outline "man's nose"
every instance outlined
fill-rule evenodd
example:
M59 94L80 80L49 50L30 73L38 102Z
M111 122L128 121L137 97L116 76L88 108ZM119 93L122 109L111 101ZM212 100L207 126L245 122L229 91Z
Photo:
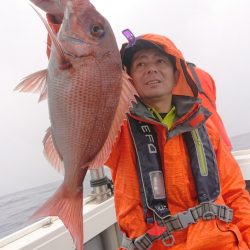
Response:
M149 74L153 73L157 73L158 71L157 67L153 66L155 65L150 64L149 66L148 64L147 73Z

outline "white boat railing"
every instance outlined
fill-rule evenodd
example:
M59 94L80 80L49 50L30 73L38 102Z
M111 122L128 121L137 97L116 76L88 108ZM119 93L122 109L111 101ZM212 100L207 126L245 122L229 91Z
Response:
M63 224L59 218L55 217L47 217L8 236L7 236L0 240L0 250L18 250L20 249L25 250L41 250L70 249L74 249L73 241L68 231ZM91 201L90 198L84 199L83 218L84 216L84 243L88 242L96 236L108 229L112 231L117 231L114 225L116 222L116 218L114 209L114 205L113 196L107 200L99 204ZM112 234L114 244L115 242L118 247L118 240L115 232L115 238ZM102 249L100 248L95 248L97 250ZM114 227L113 229L109 229L110 227ZM110 250L116 248L109 248Z

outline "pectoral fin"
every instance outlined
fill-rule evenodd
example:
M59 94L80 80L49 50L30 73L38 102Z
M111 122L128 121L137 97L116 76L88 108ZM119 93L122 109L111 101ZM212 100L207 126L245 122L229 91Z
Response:
M47 84L46 79L47 81L47 69L44 69L27 76L13 89L22 92L27 92L40 93L40 96L39 101L41 101L47 98Z
M46 134L43 140L44 148L44 154L47 159L51 164L59 173L64 174L64 165L62 159L62 158L56 149L55 145L54 145L51 131L51 127L49 127L46 132Z

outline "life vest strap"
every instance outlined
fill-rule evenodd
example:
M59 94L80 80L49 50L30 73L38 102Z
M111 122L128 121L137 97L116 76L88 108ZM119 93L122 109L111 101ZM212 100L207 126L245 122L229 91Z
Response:
M200 81L196 72L194 68L196 66L192 63L188 62L187 64L189 69L190 69L192 75L197 86L199 93L204 95L213 106L214 106L214 102L211 99L203 89Z
M171 234L172 232L182 230L186 228L191 224L197 223L199 219L205 220L218 219L227 223L231 222L233 218L233 210L228 207L229 206L224 205L216 204L212 202L204 202L192 208L190 208L186 211L178 213L175 215L171 215L164 219L156 218L157 224L163 227L166 227L166 231L159 235L152 235L147 232L144 234L134 239L129 239L124 234L121 247L128 250L145 250L149 249L152 245L154 241L161 239L164 246L172 246L174 243L174 236Z
M190 208L186 211L175 214L177 215L170 216L164 219L159 219L161 218L157 217L156 218L157 223L161 226L166 226L170 232L175 231L181 230L187 228L190 224L194 224L195 223L200 219L205 220L209 220L217 218L218 219L227 223L231 222L233 217L233 210L228 207L229 206L216 204L212 202L204 202L192 208Z
M168 231L165 231L164 233L158 236L154 236L147 233L144 234L140 236L135 239L134 240L129 238L124 235L123 236L122 241L121 248L128 250L145 250L150 249L153 244L153 242L157 240L162 239L162 243L167 247L169 247L173 245L175 241L175 240L174 236L168 233Z

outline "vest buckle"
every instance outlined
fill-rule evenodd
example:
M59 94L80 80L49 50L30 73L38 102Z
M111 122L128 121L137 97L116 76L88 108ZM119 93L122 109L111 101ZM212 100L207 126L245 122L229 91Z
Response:
M136 248L136 249L140 250L144 250L149 249L152 245L153 244L151 238L150 240L150 236L146 234L143 235L138 237L138 238L135 239L134 244Z
M188 224L192 224L196 223L196 221L193 216L191 210L192 209L188 209L187 211L182 213L178 213L177 216L183 228L183 229L188 227L190 225Z
M232 221L233 217L233 210L224 205L219 205L218 212L218 218L223 221L227 223L230 223Z
M168 233L165 237L164 233L162 236L162 244L167 247L170 247L174 245L175 241L175 239L173 235Z

